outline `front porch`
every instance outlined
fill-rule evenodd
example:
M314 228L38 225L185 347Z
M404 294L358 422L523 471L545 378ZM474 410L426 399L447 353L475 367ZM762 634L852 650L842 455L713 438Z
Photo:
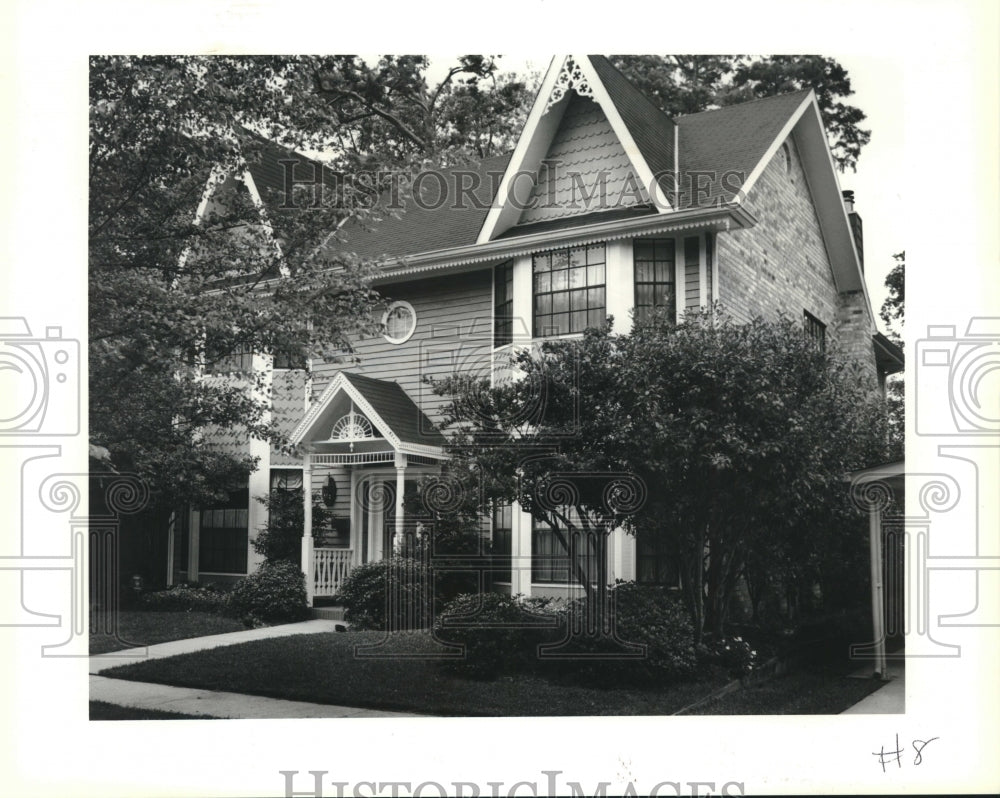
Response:
M337 375L292 434L292 441L304 454L303 482L304 520L301 559L310 607L316 598L336 595L349 573L360 564L375 562L410 549L421 532L416 519L408 519L404 501L423 477L439 472L439 464L445 457L441 433L398 384L343 372ZM322 495L324 505L330 508L335 520L327 540L314 534L313 511L315 496Z

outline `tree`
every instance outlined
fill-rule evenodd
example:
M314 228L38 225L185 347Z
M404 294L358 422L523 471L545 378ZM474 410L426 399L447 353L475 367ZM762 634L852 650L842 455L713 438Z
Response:
M375 267L326 246L348 216L363 224L379 218L378 187L351 177L416 162L457 160L505 146L513 132L503 124L521 103L525 84L499 75L495 57L464 55L437 85L428 85L426 57L385 57L372 66L356 56L304 57L107 56L90 60L89 308L90 428L92 442L106 449L116 468L138 472L150 485L153 509L206 501L243 482L254 460L210 445L212 437L277 439L266 413L268 387L248 365L247 353L266 353L293 363L349 357L351 338L374 329L382 299L370 286ZM327 182L344 175L336 191L325 192L304 211L273 209L264 217L240 177L274 142L303 152L323 152ZM216 201L199 223L194 217L210 179L217 181ZM206 371L240 372L240 380L205 377Z
M607 533L616 526L665 543L681 565L682 579L699 638L705 630L721 635L732 593L748 567L766 553L772 567L783 567L790 581L819 573L830 536L849 536L853 515L843 477L852 470L881 460L881 416L850 366L819 350L794 322L737 324L695 315L678 325L656 313L627 335L612 337L607 329L587 331L581 341L545 341L534 355L522 352L515 359L523 378L491 387L456 377L438 387L455 395L448 419L453 430L454 470L477 484L486 500L517 500L537 520L551 525L567 551L580 538L598 554L596 561L578 553L571 566L584 591L600 598ZM851 538L863 551L863 535Z
M860 152L870 139L870 131L860 128L866 116L860 109L843 101L854 93L847 71L835 59L817 55L681 55L647 56L622 55L612 57L613 63L669 115L676 116L809 88L815 91L834 159L841 170L855 169Z
M905 251L893 255L895 264L886 277L885 284L889 292L880 309L880 317L887 326L889 336L895 343L902 345L902 330L905 318ZM886 394L888 410L888 429L890 448L894 457L902 459L905 447L905 384L904 377L901 373L889 376L886 385Z
M889 292L880 309L880 317L887 326L889 333L889 337L898 343L902 342L901 331L904 323L905 311L905 251L893 255L895 264L886 277L884 283ZM898 323L900 330L894 329Z

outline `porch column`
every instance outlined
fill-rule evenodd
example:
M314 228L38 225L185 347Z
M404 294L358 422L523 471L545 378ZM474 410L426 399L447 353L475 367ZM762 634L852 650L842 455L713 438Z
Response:
M396 474L395 518L393 544L393 554L399 554L402 547L404 528L404 504L405 482L405 473L407 462L406 454L396 452L394 457Z
M882 678L886 677L885 635L884 618L882 536L882 526L881 511L874 502L869 509L870 533L870 555L872 594L872 613L873 631L875 646L875 673Z
M312 471L311 454L307 452L304 457L303 472L303 500L304 522L301 549L301 567L304 574L308 606L312 608L315 589L315 580L313 556L312 519Z

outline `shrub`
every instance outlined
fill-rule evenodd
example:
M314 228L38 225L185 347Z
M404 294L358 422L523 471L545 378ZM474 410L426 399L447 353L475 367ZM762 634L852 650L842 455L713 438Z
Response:
M689 611L683 601L662 587L641 585L631 582L620 582L611 591L610 621L619 642L602 637L573 639L567 652L577 650L582 656L578 659L560 660L558 670L567 676L600 683L616 683L669 682L689 677L694 673L697 665L694 644L694 631ZM587 612L587 598L573 601L568 610L571 615ZM645 645L645 654L640 658L626 656L632 648L623 648L622 643Z
M353 628L361 630L385 630L390 628L397 629L425 628L430 625L433 601L429 568L417 559L394 557L387 560L360 565L351 571L334 600L345 608L345 619Z
M303 619L308 616L307 598L304 575L298 566L284 560L262 564L256 572L238 582L229 595L228 608L229 613L240 618L249 626L256 626L268 623L290 622Z
M447 669L478 678L493 678L503 673L511 673L533 669L537 661L537 646L541 643L557 640L562 636L561 619L547 600L529 599L489 592L474 594L463 594L449 602L435 620L434 628L436 636L445 641L465 645L465 650L463 659L443 661Z
M272 490L267 496L256 499L268 509L268 522L252 540L251 544L256 552L264 557L267 562L286 561L298 565L301 560L301 544L304 526L304 512L302 491ZM330 514L320 502L314 501L312 511L312 527L314 532L325 529L330 522Z
M198 611L214 613L225 612L229 593L211 584L203 586L182 583L165 590L142 593L139 598L139 604L143 609L157 611Z
M734 678L741 678L748 675L752 672L757 656L757 652L751 648L750 644L738 636L726 636L718 639L708 640L697 646L697 654L699 662L703 665L712 666L723 668Z

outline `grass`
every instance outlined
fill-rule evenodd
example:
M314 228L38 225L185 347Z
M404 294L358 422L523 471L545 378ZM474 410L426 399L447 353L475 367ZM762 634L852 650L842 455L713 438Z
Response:
M89 720L117 721L124 720L181 720L194 719L198 720L215 719L205 715L193 715L164 711L121 706L101 701L90 701L89 706Z
M844 666L839 663L834 665L807 664L786 674L729 694L684 713L694 715L828 714L839 714L884 684L873 679L857 679L847 677Z
M396 634L375 651L376 657L355 657L354 645L379 643L385 636L379 632L352 632L293 636L269 639L122 666L101 673L105 676L214 690L224 690L291 700L451 716L567 716L590 715L669 715L715 691L729 680L724 676L660 687L599 689L533 676L502 677L494 681L479 681L448 673L427 656L436 651L434 643L426 633Z
M245 626L238 620L206 612L188 611L121 611L118 616L118 635L90 634L89 647L91 655L100 654L134 647L243 630Z

